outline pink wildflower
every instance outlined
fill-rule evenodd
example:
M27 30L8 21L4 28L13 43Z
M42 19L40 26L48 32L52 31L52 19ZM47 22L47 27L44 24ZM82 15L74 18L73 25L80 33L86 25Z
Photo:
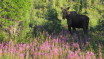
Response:
M20 59L24 59L24 54L20 54Z

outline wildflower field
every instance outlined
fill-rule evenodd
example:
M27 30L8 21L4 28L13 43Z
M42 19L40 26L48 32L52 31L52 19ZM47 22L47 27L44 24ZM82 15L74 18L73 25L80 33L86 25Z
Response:
M16 43L16 42L11 40L7 42L1 42L0 45L0 59L103 59L104 57L102 55L101 45L99 43L99 46L94 49L93 48L91 44L91 42L87 42L87 40L85 44L82 42L77 42L79 41L77 37L74 36L73 38L68 32L62 32L57 35L57 36L52 34L50 35L47 33L41 33L41 35L36 37L37 38L33 38L35 39L29 43L28 42L26 43L21 43L23 42ZM91 40L90 37L89 39Z

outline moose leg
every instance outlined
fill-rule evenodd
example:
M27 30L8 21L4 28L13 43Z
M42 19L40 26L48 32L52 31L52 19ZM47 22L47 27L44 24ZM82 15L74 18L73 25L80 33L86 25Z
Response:
M86 43L87 40L88 42L88 28L86 27L83 28L84 34L84 42Z
M85 37L86 39L88 35L88 22L90 21L86 21L85 23L84 21L83 29Z
M76 33L76 28L75 27L71 27L73 28L73 33Z
M68 29L72 35L71 27L72 26L68 25Z
M84 33L87 37L88 33L88 26L86 26L84 27L83 28Z

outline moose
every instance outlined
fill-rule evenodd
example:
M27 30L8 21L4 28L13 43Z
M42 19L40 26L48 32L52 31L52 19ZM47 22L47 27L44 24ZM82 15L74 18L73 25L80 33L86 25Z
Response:
M73 31L76 31L76 28L82 28L85 35L88 35L88 31L89 17L85 15L82 15L78 14L74 11L69 11L71 12L67 11L71 8L69 7L67 8L61 8L62 10L62 18L65 19L66 17L67 21L68 29L70 32L71 33L72 33L71 29L72 27Z

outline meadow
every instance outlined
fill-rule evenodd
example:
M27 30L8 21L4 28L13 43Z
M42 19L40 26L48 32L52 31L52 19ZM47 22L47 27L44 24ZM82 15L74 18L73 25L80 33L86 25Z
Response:
M61 0L0 0L0 59L104 59L104 1L102 0ZM61 8L66 8L69 7L71 8L67 11L74 11L78 14L81 15L85 15L89 17L88 36L88 40L86 41L85 42L84 37L83 30L81 29L75 29L77 30L77 34L73 33L75 35L71 35L70 31L68 31L68 27L67 20L62 18L62 12Z

